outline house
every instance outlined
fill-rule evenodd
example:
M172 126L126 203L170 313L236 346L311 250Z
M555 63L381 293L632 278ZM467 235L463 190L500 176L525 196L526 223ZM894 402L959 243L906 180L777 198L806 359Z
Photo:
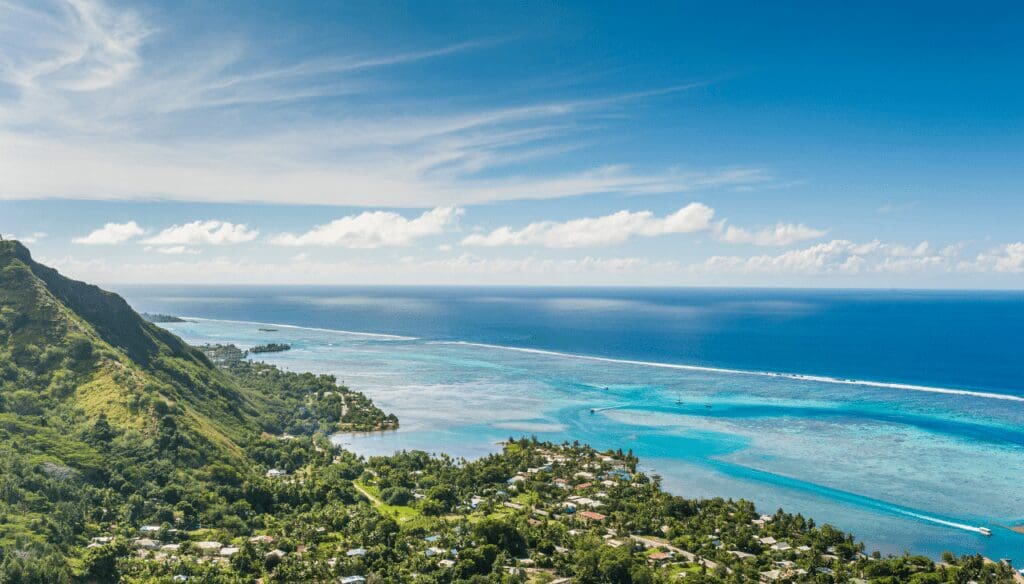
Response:
M437 555L447 555L447 550L435 546L427 549L424 552L427 557L433 557Z
M449 568L453 567L455 564L454 560L448 559L443 559L438 562L438 566L442 568Z
M579 516L589 521L594 521L599 522L605 520L607 516L591 511L584 511L579 514Z
M649 560L655 563L659 563L667 561L673 557L671 554L664 552L656 552L647 556Z
M351 576L344 577L339 580L339 584L366 584L366 577L355 575Z
M194 544L197 549L204 555L214 555L218 553L223 546L221 543L214 541L201 541Z
M287 472L284 470L273 468L267 471L265 476L269 478L278 478L286 476Z
M257 535L249 538L250 543L255 543L267 545L272 543L275 541L274 538L268 535Z
M756 558L756 555L736 550L731 550L727 552L733 555L742 560L748 559L752 559Z
M160 525L144 525L139 528L140 533L154 533L160 531Z
M779 542L771 546L771 549L778 551L787 551L793 548L789 543L785 542Z
M767 545L770 546L774 545L778 542L773 537L769 536L765 537L759 538L759 542L763 545Z
M160 546L160 542L152 539L146 538L141 538L135 540L132 545L136 548L145 549L155 549Z
M180 544L167 544L160 547L161 552L171 553L178 552L180 548Z
M222 547L219 551L219 555L222 557L229 557L239 552L239 548L231 546L232 547Z
M580 490L584 490L589 488L593 485L589 482L585 482L576 486L575 489L579 491Z
M364 548L353 548L346 551L346 557L363 557L367 554L367 550Z
M288 554L284 550L278 549L274 549L266 554L266 559L273 558L280 560Z

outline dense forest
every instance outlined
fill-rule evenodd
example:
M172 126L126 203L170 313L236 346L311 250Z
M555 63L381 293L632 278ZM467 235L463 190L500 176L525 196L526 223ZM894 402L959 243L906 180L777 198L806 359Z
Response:
M338 431L376 431L396 428L399 420L377 408L367 396L337 384L333 377L286 372L251 359L231 344L194 348L136 314L120 297L65 277L35 262L19 242L0 241L0 584L94 582L399 582L517 582L597 584L688 582L1012 582L1012 568L977 557L883 557L868 553L850 534L783 511L762 515L746 501L684 499L662 491L658 479L637 471L637 459L629 452L599 452L580 444L549 444L510 438L501 452L471 462L413 451L366 459L336 447L327 436Z

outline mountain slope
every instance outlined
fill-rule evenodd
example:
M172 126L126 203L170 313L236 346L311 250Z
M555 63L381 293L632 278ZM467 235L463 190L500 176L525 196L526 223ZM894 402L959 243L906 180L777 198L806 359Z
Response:
M240 358L216 367L203 351L191 347L171 333L144 320L120 296L68 278L34 260L28 250L17 241L0 241L0 582L101 582L109 579L92 572L104 562L86 551L89 537L132 534L144 523L170 526L182 532L210 524L230 533L246 533L252 526L247 523L296 497L280 494L288 485L267 480L263 475L271 465L296 466L310 456L330 458L329 447L316 446L309 438L285 442L269 436L287 432L305 436L345 428L360 430L395 426L398 421L377 409L366 397L337 385L333 377L290 373ZM244 354L235 347L219 347L221 351Z
M25 402L23 412L35 411L30 402L61 404L79 409L89 421L102 414L116 427L152 433L163 416L171 414L184 418L197 436L229 454L237 454L237 443L253 428L258 412L249 395L209 362L201 352L192 348L172 334L140 318L121 297L95 287L63 277L58 272L35 262L26 248L16 241L0 241L0 357L0 389L5 397L10 389L23 392L33 386L36 396L18 394L15 403Z

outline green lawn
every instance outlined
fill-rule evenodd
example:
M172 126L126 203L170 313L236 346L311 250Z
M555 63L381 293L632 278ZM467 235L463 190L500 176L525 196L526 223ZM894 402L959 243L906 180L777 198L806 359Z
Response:
M371 500L372 504L382 513L392 517L401 523L408 522L422 517L422 513L418 510L409 506L387 505L380 498L379 489L374 485L367 484L359 481L354 481L354 486Z

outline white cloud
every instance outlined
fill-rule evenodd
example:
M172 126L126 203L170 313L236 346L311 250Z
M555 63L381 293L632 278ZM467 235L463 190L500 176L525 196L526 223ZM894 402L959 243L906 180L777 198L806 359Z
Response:
M180 255L184 254L195 255L201 253L200 250L181 245L176 246L164 247L151 248L157 253L171 255Z
M743 243L764 246L783 246L821 237L825 235L826 231L815 229L802 224L794 224L780 222L773 226L754 231L730 225L724 228L718 236L720 240L730 243Z
M866 272L879 272L900 273L934 271L948 272L953 268L956 251L955 246L950 246L934 254L928 242L922 242L914 246L885 243L875 240L865 243L856 243L846 240L833 240L804 248L789 250L777 255L764 254L744 258L735 256L714 256L693 267L694 271L711 273L758 274L856 274Z
M289 246L305 246L309 245L367 249L409 245L424 237L441 234L463 214L463 210L455 207L440 207L427 211L412 220L393 212L381 211L365 212L340 218L302 234L283 233L272 238L271 242L276 245Z
M962 262L958 267L965 271L987 271L999 273L1014 274L1024 273L1024 241L1004 244L979 254L973 262Z
M48 234L44 232L35 232L30 234L22 236L18 236L14 234L0 234L0 238L8 240L17 240L24 244L28 245L36 243L42 239L46 238Z
M146 232L134 221L130 221L125 223L107 223L101 228L93 231L86 236L75 238L72 241L77 244L92 245L111 245L120 244L137 237L141 236Z
M462 240L462 245L491 247L508 246L537 245L554 248L571 248L609 245L622 243L634 236L649 237L677 233L691 233L710 229L714 210L702 203L691 203L677 211L660 218L649 211L634 212L623 210L609 215L558 222L545 221L532 223L519 230L504 226L485 234L472 234Z
M175 225L165 229L153 237L146 239L144 243L160 246L215 245L229 245L253 241L260 233L256 230L251 230L244 224L234 224L229 222L214 220L198 220L181 225Z

